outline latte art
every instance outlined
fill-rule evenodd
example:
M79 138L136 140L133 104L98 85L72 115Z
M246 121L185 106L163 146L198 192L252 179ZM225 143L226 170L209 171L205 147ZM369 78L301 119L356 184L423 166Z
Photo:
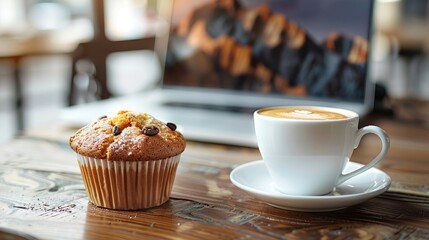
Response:
M330 111L323 110L318 108L290 108L284 107L286 108L279 108L267 109L259 112L259 114L272 117L291 119L306 120L329 120L344 119L349 118L341 113Z

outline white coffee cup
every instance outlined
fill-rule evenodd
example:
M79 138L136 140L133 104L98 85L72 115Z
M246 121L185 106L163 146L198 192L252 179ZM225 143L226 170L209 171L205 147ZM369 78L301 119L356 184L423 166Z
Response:
M332 191L334 187L359 174L369 169L379 162L387 153L389 146L389 139L385 131L376 126L368 126L358 129L359 116L354 112L342 109L322 107L274 107L261 109L254 112L254 123L258 146L266 166L277 190L283 193L291 195L324 195ZM363 135L373 133L380 138L382 145L380 153L368 164L350 173L344 174L343 170L349 161L353 151L358 146ZM324 119L325 112L343 115L341 119ZM282 109L286 111L290 116L282 115ZM275 112L281 115L277 116L269 115Z

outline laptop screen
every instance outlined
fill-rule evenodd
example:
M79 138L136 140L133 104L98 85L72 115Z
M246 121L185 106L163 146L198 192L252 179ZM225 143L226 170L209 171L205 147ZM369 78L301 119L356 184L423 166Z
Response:
M219 0L201 0L197 1L175 0L169 36L163 86L206 89L275 96L282 96L352 102L364 102L367 82L369 46L371 33L373 0Z

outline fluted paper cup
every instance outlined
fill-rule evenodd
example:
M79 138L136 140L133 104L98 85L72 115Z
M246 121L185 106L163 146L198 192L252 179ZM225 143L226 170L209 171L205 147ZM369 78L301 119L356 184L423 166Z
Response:
M113 161L88 157L77 154L79 166L88 196L90 201L97 206L105 208L121 210L135 210L149 208L161 205L167 201L170 197L178 165L180 158L180 154L176 156L164 159L149 161Z

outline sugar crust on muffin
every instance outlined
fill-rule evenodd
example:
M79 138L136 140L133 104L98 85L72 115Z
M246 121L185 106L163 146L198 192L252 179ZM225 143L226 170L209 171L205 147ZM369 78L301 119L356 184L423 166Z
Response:
M147 161L167 158L178 155L184 151L186 144L185 140L182 134L170 126L173 124L167 124L146 113L137 113L127 110L125 111L119 111L117 115L110 117L103 117L91 123L80 129L70 138L69 142L71 147L75 152L88 157L118 161Z

